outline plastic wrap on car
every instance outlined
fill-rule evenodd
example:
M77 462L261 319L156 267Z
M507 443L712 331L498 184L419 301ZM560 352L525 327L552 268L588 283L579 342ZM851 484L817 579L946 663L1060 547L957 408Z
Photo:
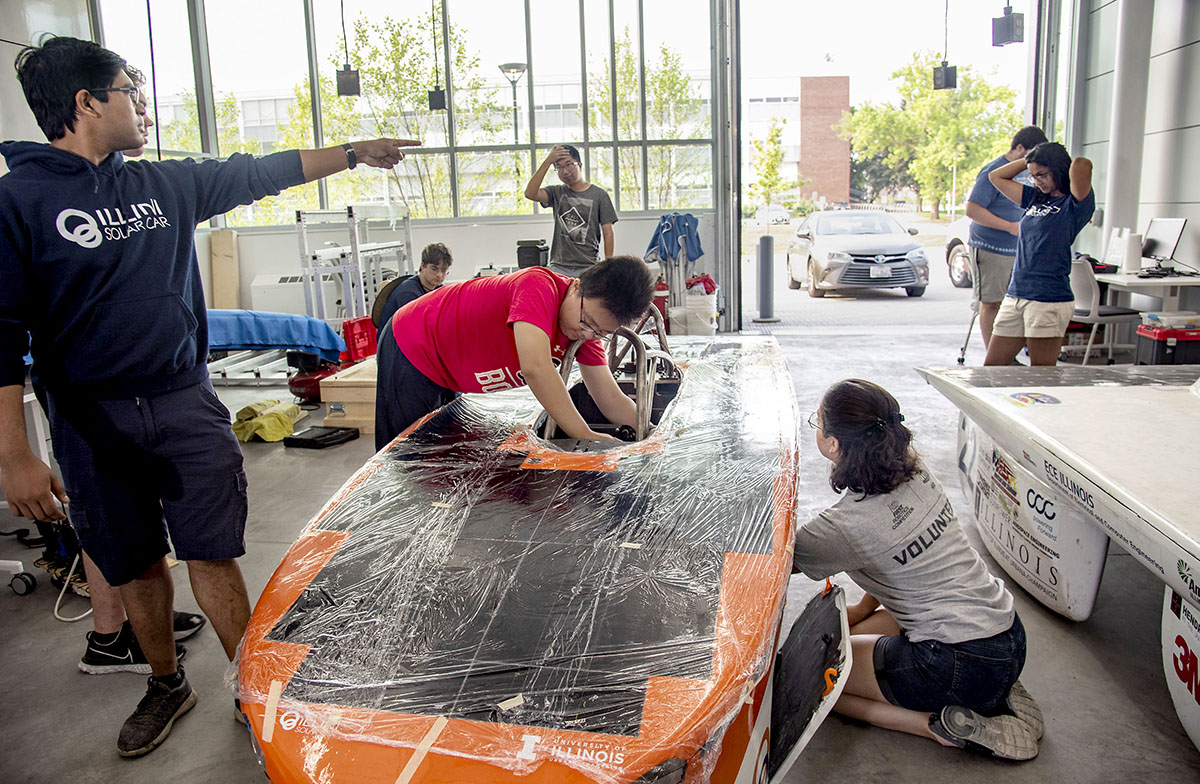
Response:
M357 760L380 781L394 782L413 750L490 767L497 775L560 772L544 780L636 781L653 769L677 771L685 760L687 780L704 780L719 754L722 734L771 662L791 564L797 461L797 412L789 373L774 338L722 338L673 341L672 351L684 374L678 393L647 440L634 443L588 443L594 451L558 464L556 444L535 438L530 427L540 410L528 389L463 397L427 418L367 462L304 528L266 587L250 622L237 661L239 695L274 781L325 781ZM375 781L366 774L344 780Z

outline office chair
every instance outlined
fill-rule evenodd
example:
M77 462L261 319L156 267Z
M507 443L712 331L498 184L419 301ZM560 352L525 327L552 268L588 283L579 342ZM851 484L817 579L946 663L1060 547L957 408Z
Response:
M1083 259L1072 260L1070 284L1075 299L1072 320L1079 323L1092 324L1092 328L1082 364L1087 364L1098 328L1101 324L1108 325L1137 322L1141 321L1141 312L1129 308L1101 304L1098 284L1090 261ZM1112 355L1114 344L1111 333L1106 330L1105 344L1108 349L1108 364L1114 364Z

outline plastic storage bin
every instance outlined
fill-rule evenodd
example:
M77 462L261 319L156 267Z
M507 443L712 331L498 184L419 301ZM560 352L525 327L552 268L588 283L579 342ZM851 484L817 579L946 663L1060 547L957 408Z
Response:
M1170 365L1181 364L1200 364L1200 329L1175 329L1157 328L1143 325L1138 327L1135 360L1135 365L1162 364Z

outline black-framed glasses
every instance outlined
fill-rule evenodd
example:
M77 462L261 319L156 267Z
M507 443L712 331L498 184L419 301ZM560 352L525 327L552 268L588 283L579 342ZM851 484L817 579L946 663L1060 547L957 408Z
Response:
M593 325L590 318L586 314L584 310L584 301L582 295L580 298L580 313L579 326L591 333L595 338L603 340L611 337L612 333L599 328Z
M92 93L105 92L120 92L124 93L128 96L135 106L142 105L144 98L140 87L132 86L123 86L120 87L89 88L88 92Z
M555 170L558 171L571 168L579 165L578 163L572 160L572 161L555 164Z
M821 429L819 415L819 411L813 411L807 419L808 426L813 429Z

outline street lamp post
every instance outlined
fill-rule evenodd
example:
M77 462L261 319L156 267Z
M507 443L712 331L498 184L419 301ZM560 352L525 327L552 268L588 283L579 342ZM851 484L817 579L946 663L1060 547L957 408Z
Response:
M515 145L520 145L519 133L517 85L527 68L527 64L522 62L500 63L499 68L509 82L512 88L514 136ZM520 177L519 156L518 150L516 173L519 180Z

